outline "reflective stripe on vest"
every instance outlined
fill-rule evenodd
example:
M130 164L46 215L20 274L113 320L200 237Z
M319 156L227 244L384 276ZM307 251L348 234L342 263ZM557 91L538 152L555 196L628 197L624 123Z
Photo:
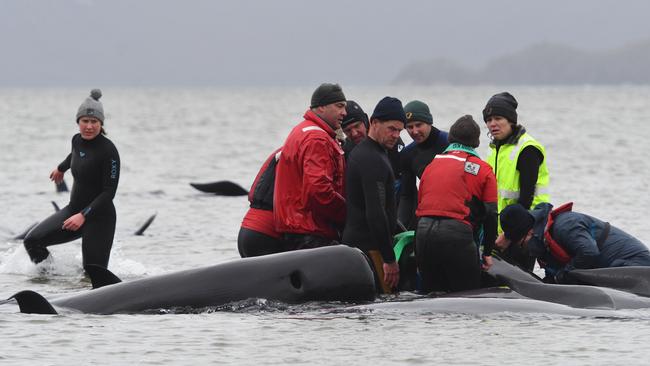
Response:
M507 206L516 203L519 198L520 192L519 180L520 174L516 168L518 156L524 148L528 146L532 146L538 149L544 158L539 168L534 197L531 208L542 202L549 202L550 198L548 189L549 181L549 173L547 168L545 148L529 134L525 133L520 136L517 144L505 144L501 146L497 152L496 148L492 145L487 161L494 171L497 180L498 196L498 212L500 212ZM503 232L499 222L499 233Z

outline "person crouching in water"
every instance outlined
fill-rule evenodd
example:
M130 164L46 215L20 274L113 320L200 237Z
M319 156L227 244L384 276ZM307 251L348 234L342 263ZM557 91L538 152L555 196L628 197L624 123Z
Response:
M481 269L486 270L492 265L491 251L496 237L497 225L497 198L496 179L490 166L480 159L474 148L479 146L480 128L470 115L465 115L454 123L449 132L449 146L443 153L436 156L424 171L420 184L416 214L419 219L416 231L416 259L422 279L422 292L438 291L451 292L475 289L481 287ZM475 241L475 233L483 224L483 265L479 260L478 247Z
M117 188L120 174L120 159L116 146L105 136L103 106L99 100L102 95L100 89L93 89L91 95L80 106L76 116L79 132L72 139L72 152L50 173L50 179L57 183L61 182L66 171L70 169L74 178L69 204L40 223L27 234L24 240L24 245L33 263L39 263L49 256L48 246L63 243L82 237L82 247L83 265L92 264L107 268L114 237L116 221L116 213L113 201Z
M573 203L567 203L553 210L553 205L543 202L530 211L520 204L514 204L506 207L499 215L503 231L497 239L495 245L502 250L514 245L526 248L534 261L535 257L545 271L545 283L566 283L567 275L572 269L586 269L631 266L650 266L650 253L646 245L626 232L601 220L582 213L572 211Z
M393 236L396 226L396 211L394 187L395 180L387 152L391 150L397 142L407 120L401 102L397 98L385 97L377 105L370 119L370 126L367 138L362 141L352 150L346 171L346 190L347 216L342 239L343 243L361 249L370 257L384 293L391 293L399 281L399 267L393 251Z

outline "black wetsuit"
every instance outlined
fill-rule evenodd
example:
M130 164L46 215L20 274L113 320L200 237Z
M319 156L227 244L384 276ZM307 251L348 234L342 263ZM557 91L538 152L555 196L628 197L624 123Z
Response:
M415 211L417 206L417 193L416 178L420 179L424 170L437 154L441 153L448 147L448 133L432 127L428 138L420 144L414 142L405 147L400 154L401 178L401 183L398 213L398 219L410 230L414 230L416 225Z
M392 149L387 151L388 158L393 171L394 176L395 180L394 186L394 190L396 197L396 208L399 204L400 193L401 185L401 178L402 174L401 159L401 152L405 146L401 138L398 139L395 145ZM342 147L344 151L346 160L347 161L352 151L356 145L351 139L346 139Z
M46 258L49 254L47 246L64 243L82 237L82 245L83 265L92 264L107 267L114 237L116 218L115 208L112 201L118 185L120 170L120 160L118 152L112 142L101 134L92 140L85 140L78 134L72 138L72 151L68 156L58 167L59 171L64 172L71 169L74 179L69 204L59 211L44 220L28 233L24 241L25 247L33 262L38 263ZM76 231L62 230L63 222L71 216L80 212L84 215L85 221L81 228Z
M346 194L347 212L345 228L342 236L344 244L357 247L366 252L373 250L379 250L385 263L390 263L395 261L392 242L395 229L396 217L394 186L394 177L386 151L383 147L371 138L365 138L351 153L346 170Z

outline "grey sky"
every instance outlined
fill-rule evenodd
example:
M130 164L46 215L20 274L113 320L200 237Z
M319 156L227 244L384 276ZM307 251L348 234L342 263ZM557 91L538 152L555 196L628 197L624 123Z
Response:
M562 1L484 0L430 0L373 1L247 0L104 0L1 0L0 5L0 86L42 85L47 86L86 85L310 85L323 81L336 81L347 84L387 84L407 63L439 57L447 57L470 66L482 65L488 59L517 51L534 43L546 41L588 49L609 49L650 38L650 0L566 0Z

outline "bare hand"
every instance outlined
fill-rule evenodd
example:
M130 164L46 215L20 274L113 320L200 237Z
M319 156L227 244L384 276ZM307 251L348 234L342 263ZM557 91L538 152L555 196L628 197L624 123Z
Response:
M75 231L79 230L81 227L85 222L85 217L80 213L78 213L74 215L65 220L62 227L64 230Z
M50 180L54 181L57 185L58 184L62 181L64 177L64 173L59 171L58 168L56 168L51 172L50 176Z
M498 250L502 251L506 249L510 246L511 242L507 239L503 233L501 233L497 238L495 241L494 245Z
M399 266L397 262L393 262L391 263L383 263L384 278L384 282L392 289L396 288L399 282Z
M493 264L493 260L491 256L483 256L483 262L481 265L482 270L484 271L488 271L491 267Z

